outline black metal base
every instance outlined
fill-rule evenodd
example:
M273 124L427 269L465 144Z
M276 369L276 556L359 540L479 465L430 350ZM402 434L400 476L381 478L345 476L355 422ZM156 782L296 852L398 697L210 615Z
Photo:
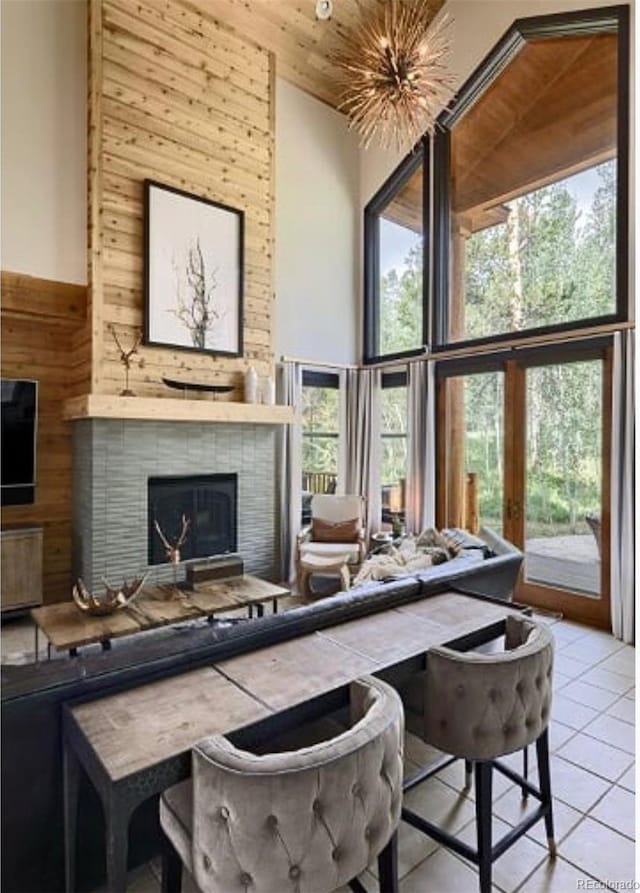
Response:
M556 852L554 837L552 800L549 765L548 730L545 730L536 742L540 788L534 787L526 778L528 771L528 756L525 748L523 763L523 776L519 775L498 761L465 761L465 775L468 780L471 765L475 774L476 804L477 850L471 847L446 831L406 808L402 809L402 819L423 833L477 865L479 870L479 884L481 893L491 893L492 863L528 831L535 824L544 818L550 855L555 858ZM541 802L539 807L494 844L492 840L492 778L494 769L500 772L522 788L523 797L531 795ZM449 765L458 758L445 758L432 767L427 767L406 780L403 787L405 791Z

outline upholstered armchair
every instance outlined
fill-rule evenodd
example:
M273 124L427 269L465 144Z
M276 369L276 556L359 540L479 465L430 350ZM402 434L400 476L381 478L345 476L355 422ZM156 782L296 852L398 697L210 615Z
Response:
M396 691L383 681L367 676L350 685L349 699L351 720L346 731L300 749L258 754L239 749L223 735L201 741L192 751L192 778L166 790L160 801L160 819L166 838L163 868L163 890L172 893L179 891L182 864L186 866L202 893L324 893L351 882L354 889L364 890L355 879L377 856L381 893L398 893L396 835L401 814L404 730L402 703Z
M350 494L341 495L329 494L315 494L311 501L311 524L301 530L297 540L297 564L306 557L330 558L345 554L351 574L357 572L366 555L365 531L363 526L364 500L361 496Z

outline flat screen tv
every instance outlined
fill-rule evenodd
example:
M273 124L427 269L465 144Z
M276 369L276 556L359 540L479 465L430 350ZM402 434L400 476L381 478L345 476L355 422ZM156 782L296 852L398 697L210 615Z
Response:
M0 499L1 505L17 505L33 503L35 494L36 474L37 385L35 381L2 378L0 382L1 408L0 428L1 442Z

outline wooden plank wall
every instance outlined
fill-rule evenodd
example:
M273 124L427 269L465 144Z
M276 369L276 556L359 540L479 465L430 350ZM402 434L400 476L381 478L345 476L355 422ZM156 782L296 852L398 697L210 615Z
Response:
M44 534L43 557L43 586L45 603L70 599L71 565L72 457L71 424L62 420L62 404L69 396L73 370L72 338L86 320L86 287L40 279L3 271L1 277L2 302L1 309L1 376L12 378L30 378L39 381L37 453L37 481L35 503L23 506L8 506L2 509L2 528L42 526Z
M161 382L162 375L235 386L228 399L241 400L244 371L252 363L261 376L272 372L272 242L273 226L274 68L271 54L225 30L213 17L197 11L185 0L90 0L89 9L89 323L78 343L90 344L91 370L84 369L92 393L117 394L123 386L123 371L109 327L114 324L122 342L128 346L143 322L143 180L150 178L245 211L244 358L233 359L162 348L141 347L131 372L130 385L138 396L173 396Z

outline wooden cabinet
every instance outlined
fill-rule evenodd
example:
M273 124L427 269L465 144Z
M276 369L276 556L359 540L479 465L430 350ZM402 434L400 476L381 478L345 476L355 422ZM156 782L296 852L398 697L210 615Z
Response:
M0 580L1 610L6 611L40 605L42 601L42 568L43 534L42 528L25 528L0 531L1 576Z

